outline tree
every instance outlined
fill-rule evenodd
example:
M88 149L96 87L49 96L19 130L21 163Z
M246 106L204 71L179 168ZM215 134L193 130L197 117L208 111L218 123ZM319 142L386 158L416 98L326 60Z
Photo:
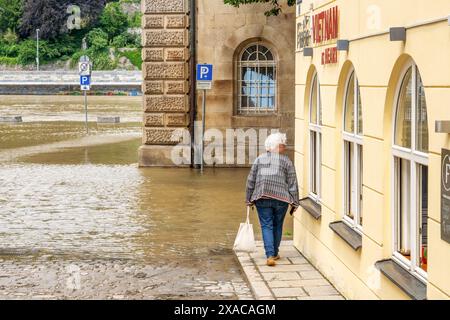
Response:
M280 14L281 10L280 0L224 0L224 3L227 4L231 5L235 7L238 7L243 4L262 3L270 3L273 7L264 14L267 16L275 16ZM287 0L287 4L290 6L294 6L296 4L296 0Z
M81 11L81 18L86 26L96 21L106 4L109 0L28 0L24 0L23 13L20 28L20 35L24 38L32 36L36 33L36 29L40 29L40 36L44 39L54 39L60 35L68 32L67 23L70 15L67 11L69 5L76 5L80 7Z
M107 32L110 37L113 37L120 34L125 31L128 25L128 16L122 11L120 2L113 2L106 5L100 18L100 23L103 29Z
M103 31L102 29L98 28L94 28L87 34L87 38L89 45L90 48L95 51L100 51L106 49L108 46L108 34Z
M0 0L0 33L4 32L9 29L14 32L15 32L19 24L19 20L22 14L22 0Z

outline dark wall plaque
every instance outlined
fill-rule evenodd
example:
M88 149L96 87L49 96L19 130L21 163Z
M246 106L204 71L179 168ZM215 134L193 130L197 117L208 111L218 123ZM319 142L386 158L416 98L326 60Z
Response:
M441 178L441 239L449 243L450 243L450 150L443 149L442 152Z

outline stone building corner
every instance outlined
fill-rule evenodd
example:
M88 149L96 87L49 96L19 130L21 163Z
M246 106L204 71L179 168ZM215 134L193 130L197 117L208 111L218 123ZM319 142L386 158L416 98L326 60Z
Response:
M144 110L143 119L144 124L143 135L143 144L139 150L139 166L173 166L171 159L171 153L173 146L180 143L183 136L181 132L189 129L189 101L188 97L189 89L189 13L187 0L143 0L142 4L144 13L143 20L143 77L144 81L142 90L144 94L143 106Z

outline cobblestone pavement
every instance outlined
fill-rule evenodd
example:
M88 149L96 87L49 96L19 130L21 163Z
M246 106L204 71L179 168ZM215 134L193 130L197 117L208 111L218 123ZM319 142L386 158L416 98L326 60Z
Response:
M294 246L292 241L284 241L280 249L281 258L277 263L277 267L270 267L266 266L266 260L262 241L257 243L257 251L251 254L243 253L237 253L236 255L247 278L255 298L258 300L344 300L342 296L301 254Z
M185 268L185 263L174 263L163 266L148 265L142 262L123 259L94 259L90 260L80 259L63 259L50 256L43 256L36 259L11 257L0 258L0 300L56 300L63 299L138 300L183 299L220 300L253 299L251 292L238 270L229 280L223 280L219 272L216 274L209 272L205 275L198 263L192 262L192 268Z

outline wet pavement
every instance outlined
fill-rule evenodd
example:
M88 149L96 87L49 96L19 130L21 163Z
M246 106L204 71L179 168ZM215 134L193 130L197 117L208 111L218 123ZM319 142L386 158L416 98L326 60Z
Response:
M0 106L0 114L21 115L25 118L23 124L0 124L0 299L248 299L252 297L231 249L239 224L245 217L244 196L246 169L208 169L202 174L192 169L140 169L137 165L137 149L140 144L140 124L133 119L141 110L140 99L129 100L121 110L109 109L117 97L96 97L98 105L91 105L91 113L98 115L116 115L120 112L130 120L117 125L101 126L91 121L91 135L85 138L81 97L64 97L63 102L53 97L39 97L35 104L45 105L41 111L39 106L20 108L35 99L28 97L14 97L11 104L3 97ZM65 121L54 120L59 109L67 110L66 103L71 106ZM286 230L290 235L292 223L288 220ZM256 217L252 216L253 224L258 225Z
M280 259L276 261L276 266L272 267L267 266L263 242L258 240L256 252L250 254L238 252L236 255L241 265L256 300L344 300L344 298L320 272L294 247L293 241L282 241L280 249Z

